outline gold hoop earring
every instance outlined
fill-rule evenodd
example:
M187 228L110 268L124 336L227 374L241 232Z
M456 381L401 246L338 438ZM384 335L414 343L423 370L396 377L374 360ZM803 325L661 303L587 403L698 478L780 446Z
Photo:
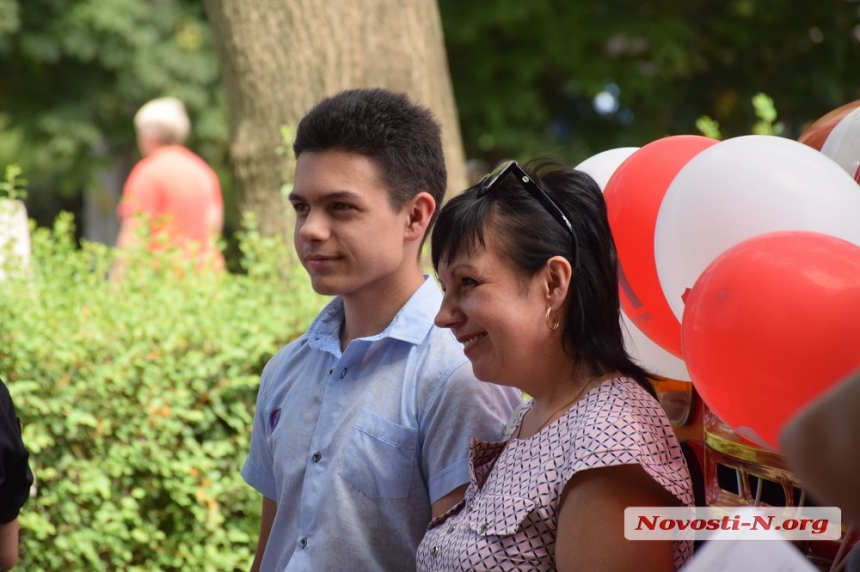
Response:
M556 315L554 323L550 326L550 321L551 307L548 307L545 316L545 322L547 326L550 331L555 331L559 327L560 323L560 316Z

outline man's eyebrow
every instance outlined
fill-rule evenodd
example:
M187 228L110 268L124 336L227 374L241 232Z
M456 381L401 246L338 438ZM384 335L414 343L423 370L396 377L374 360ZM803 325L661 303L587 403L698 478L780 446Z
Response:
M345 190L341 191L335 191L318 195L316 198L318 202L325 202L343 200L348 200L358 202L362 200L362 196L352 191ZM293 191L288 195L288 200L293 201L297 201L308 202L300 193Z

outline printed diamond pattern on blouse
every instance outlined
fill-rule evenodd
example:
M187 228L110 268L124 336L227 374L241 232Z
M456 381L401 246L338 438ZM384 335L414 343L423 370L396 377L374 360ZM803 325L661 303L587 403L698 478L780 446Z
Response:
M638 463L659 483L686 505L691 506L693 501L688 469L678 442L659 404L632 380L624 378L607 381L591 390L564 415L530 438L497 443L472 442L470 454L472 481L462 503L431 523L417 554L418 571L488 570L553 570L559 499L566 483L578 471L605 466ZM675 568L679 568L692 554L692 542L677 542L674 553ZM531 405L522 408L505 437L509 440Z
M473 438L470 443L470 478L480 489L491 471L496 461L506 444L506 442L497 442L491 443L479 441Z

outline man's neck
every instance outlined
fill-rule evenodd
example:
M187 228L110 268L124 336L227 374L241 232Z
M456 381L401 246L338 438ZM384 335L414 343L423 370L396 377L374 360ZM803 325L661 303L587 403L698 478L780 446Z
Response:
M424 282L426 278L418 267L400 279L392 281L387 288L353 294L343 295L344 305L344 319L340 333L341 350L345 349L351 340L378 334L386 329L394 317Z

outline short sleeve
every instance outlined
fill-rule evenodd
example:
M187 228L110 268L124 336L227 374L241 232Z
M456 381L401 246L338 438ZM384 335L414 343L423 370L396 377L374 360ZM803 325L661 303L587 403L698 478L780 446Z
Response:
M638 463L653 479L687 505L691 502L688 470L682 451L669 422L658 402L636 386L633 390L596 392L588 397L591 402L587 404L587 415L581 420L575 432L573 452L567 474L568 479L579 471L594 468Z
M0 505L0 523L7 523L17 518L20 510L29 497L29 493L33 478L28 462L29 454L23 443L21 436L20 426L11 397L5 384L0 381L0 404L2 404L2 416L0 416L0 497L3 501Z
M624 406L604 408L598 411L589 407L587 421L580 424L578 437L575 441L575 453L572 463L573 473L590 468L639 463L640 453L640 439L642 432L639 422Z
M521 393L517 389L479 381L473 376L470 362L465 362L454 370L430 399L419 420L422 444L422 465L432 504L456 488L469 482L469 444L472 437L485 441L497 441L501 439L505 425L514 410L521 402Z
M268 438L271 431L271 425L268 398L272 384L276 382L277 366L284 354L283 350L269 361L263 371L256 404L249 454L243 466L241 473L245 481L253 488L269 499L277 499L277 491L274 475L273 456L268 444Z

